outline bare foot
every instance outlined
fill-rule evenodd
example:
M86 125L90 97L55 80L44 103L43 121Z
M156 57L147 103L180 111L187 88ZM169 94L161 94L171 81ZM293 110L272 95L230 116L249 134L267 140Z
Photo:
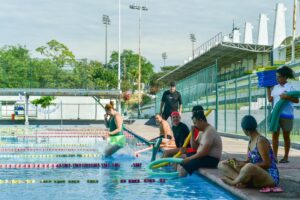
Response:
M225 183L229 185L235 185L231 182L233 181L229 179L230 178L224 177L220 179Z
M248 186L242 183L239 183L235 185L237 188L246 188Z

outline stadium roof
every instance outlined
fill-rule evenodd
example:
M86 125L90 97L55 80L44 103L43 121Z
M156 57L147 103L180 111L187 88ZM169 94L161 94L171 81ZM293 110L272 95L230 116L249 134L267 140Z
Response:
M174 70L159 78L158 80L163 81L168 81L172 80L177 81L182 79L204 68L214 64L216 60L219 68L230 65L243 59L248 58L256 58L257 53L268 53L272 51L272 46L268 45L247 44L227 42L222 42L223 38L221 32L219 34L199 47L199 48L195 50L196 57L183 65L178 67Z

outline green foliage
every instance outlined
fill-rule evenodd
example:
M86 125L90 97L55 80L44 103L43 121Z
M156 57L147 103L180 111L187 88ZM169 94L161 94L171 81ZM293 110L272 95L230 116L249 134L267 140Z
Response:
M11 87L9 88L17 87L21 81L24 85L28 85L28 81L24 80L24 76L25 76L25 78L28 73L28 69L27 67L30 63L30 57L29 52L25 47L19 46L6 46L0 49L0 85L2 86L6 85L6 87Z
M48 42L46 46L42 46L37 48L36 51L50 59L54 61L57 65L57 66L62 67L66 64L73 64L75 61L75 57L73 53L63 44L55 40L52 40Z
M96 89L111 89L117 87L117 74L109 69L105 69L100 62L83 60L76 61L72 52L64 45L56 41L52 40L45 45L36 49L39 52L46 57L42 59L31 58L28 49L22 46L6 46L0 49L0 87L3 88L73 88Z
M163 87L167 84L169 83L165 83L161 81L158 81L158 79L171 71L172 71L178 67L179 66L164 66L166 67L161 67L161 72L156 73L152 75L150 81L149 80L150 88L150 94L155 94Z
M96 89L116 89L118 84L117 72L118 60L118 53L114 51L111 55L111 58L107 67L103 66L102 62L94 61L90 61L86 59L76 60L74 54L69 50L67 46L55 40L51 40L45 45L36 48L36 51L40 53L43 57L42 59L32 58L27 48L23 46L6 46L0 49L0 88L45 88ZM138 60L139 56L130 50L124 50L121 56L122 62L122 82L121 86L123 91L136 90L137 86L138 72ZM153 65L142 56L142 83L148 85L152 75L154 74L153 69Z
M128 85L131 90L135 90L136 86L136 84L138 81L138 73L139 59L139 55L130 50L124 50L121 55L121 70L122 68L121 78L125 83L124 88L125 89L121 91L127 91L128 89ZM143 83L148 84L150 80L152 75L154 74L153 67L154 67L146 58L142 57L141 58L141 83ZM117 73L118 67L118 52L114 51L111 55L110 60L108 64L108 67Z
M132 87L132 86L129 80L123 80L121 86L121 90L124 92L128 91L133 88Z
M151 97L150 97L147 95L143 94L142 97L142 105L146 105L151 103Z
M31 101L32 104L36 106L41 105L42 108L46 108L51 105L51 102L56 98L52 96L44 96L38 99L34 99L36 100Z

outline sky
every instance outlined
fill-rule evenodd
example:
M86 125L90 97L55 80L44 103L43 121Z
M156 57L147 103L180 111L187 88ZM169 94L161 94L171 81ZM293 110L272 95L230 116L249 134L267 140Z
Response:
M162 53L167 52L166 65L182 65L185 60L192 55L192 44L189 37L191 33L195 34L196 39L195 48L222 31L224 35L231 32L233 23L242 30L246 21L252 23L254 27L254 40L256 40L259 14L264 12L270 18L268 26L269 30L269 40L271 44L273 31L275 14L275 5L279 2L284 3L287 8L286 14L287 32L291 35L293 0L288 0L212 0L121 0L121 49L130 49L137 53L139 32L138 26L139 18L139 10L128 9L130 4L145 5L149 11L142 11L141 24L141 54L155 66L157 72L163 64ZM75 55L77 59L85 58L105 62L105 27L102 22L102 14L110 17L111 23L108 27L108 55L118 50L118 0L0 0L0 47L7 45L18 45L26 46L34 57L40 56L34 51L38 47L44 45L49 41L54 39L65 44Z

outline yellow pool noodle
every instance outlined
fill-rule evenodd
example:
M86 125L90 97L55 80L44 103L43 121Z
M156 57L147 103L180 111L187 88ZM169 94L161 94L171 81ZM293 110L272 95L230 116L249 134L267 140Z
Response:
M182 147L185 148L187 147L190 141L192 135L192 131L190 131L190 132L187 138L186 138L184 143ZM163 162L165 163L161 163L153 166L152 169L160 168L161 167L165 166L169 164L168 162ZM179 157L183 154L181 153L183 152L179 151L172 157L177 158ZM210 109L206 111L205 116L208 116L211 112L212 110Z

